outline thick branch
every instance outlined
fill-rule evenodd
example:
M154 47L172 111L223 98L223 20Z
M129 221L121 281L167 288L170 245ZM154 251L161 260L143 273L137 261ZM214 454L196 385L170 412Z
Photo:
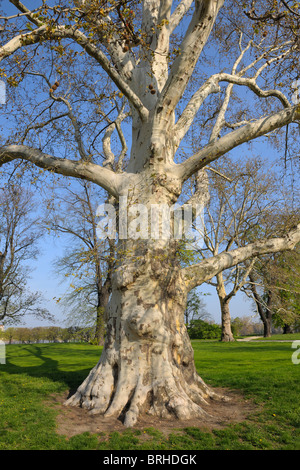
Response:
M50 32L46 24L29 33L18 35L0 48L0 60L11 55L20 48L26 45L39 43L41 41L46 41L56 39L70 38L74 40L92 57L98 62L120 90L137 110L142 120L146 120L149 114L148 110L126 82L120 75L110 61L102 51L90 42L89 38L87 37L80 31L74 27L67 27L64 25L60 25Z
M158 120L161 122L168 119L175 109L184 92L188 82L192 74L201 53L207 41L219 11L223 4L223 0L209 0L205 1L195 1L195 11L185 36L180 46L180 53L177 57L172 65L168 79L162 92L157 104L157 110L159 114Z
M177 122L174 131L176 137L177 147L189 129L199 109L210 94L220 92L219 82L228 82L229 84L227 88L224 101L221 109L219 113L217 121L210 140L214 140L225 123L224 117L228 106L233 86L233 85L246 86L258 96L262 98L274 97L280 100L284 107L290 107L290 102L282 92L274 89L266 90L262 90L256 83L256 77L252 78L245 78L238 75L224 73L220 73L212 76L204 83L200 89L196 91L187 105Z
M69 112L67 114L71 121L74 129L74 133L75 139L77 143L79 153L83 161L84 160L88 160L88 156L85 150L81 134L79 122L74 114L71 103L65 98L61 96L57 97L53 96L53 92L49 92L52 99L56 101L63 102L67 107Z
M217 80L216 80L214 76L208 79L194 94L182 113L177 122L174 128L174 134L176 141L177 148L184 137L192 124L197 113L200 108L207 97L213 93L217 93L221 90Z
M190 8L193 2L193 0L182 0L181 2L176 8L172 14L170 20L170 33L172 33L181 22Z
M0 166L15 159L20 159L28 161L35 164L37 166L50 171L67 176L70 176L90 181L101 186L111 194L116 197L118 197L120 184L123 179L122 175L116 174L110 170L90 162L75 161L59 158L46 154L39 150L22 145L9 145L4 147L0 148Z
M199 263L182 269L182 273L186 283L187 289L190 290L209 280L219 273L251 258L261 255L294 249L295 245L300 242L300 224L292 230L283 238L274 238L261 240L248 245L228 252L224 252L211 258L203 260Z
M143 15L141 29L141 34L145 37L146 47L141 58L140 66L142 69L144 74L149 74L149 79L151 76L156 89L160 92L165 84L168 74L169 34L170 36L169 25L171 8L172 4L172 0L143 0ZM137 69L134 75L136 79L140 77L142 87L145 87L145 77L140 76L140 71Z
M290 123L295 122L300 119L300 113L299 106L294 106L257 120L227 134L216 141L207 145L198 152L189 158L184 162L178 165L174 171L177 177L182 178L183 182L200 169L206 166L239 145L267 134Z
M273 89L269 90L263 90L256 84L255 79L251 78L245 78L223 73L220 74L218 74L218 81L223 81L242 86L246 86L252 90L256 94L260 97L266 98L272 96L277 98L280 100L284 107L289 107L290 103L283 93L278 90Z
M246 47L242 50L242 39L243 35L241 33L239 43L239 47L240 53L233 66L231 74L225 73L219 73L211 76L192 97L176 123L174 131L176 135L176 143L177 147L189 129L199 109L210 94L221 91L219 84L221 81L229 83L226 90L225 97L217 118L210 140L211 141L215 140L222 129L226 124L225 115L229 104L232 91L234 85L245 86L247 87L260 97L265 98L272 96L280 100L284 107L290 107L291 105L286 97L281 91L273 89L267 90L263 90L258 86L256 82L262 72L273 63L283 59L292 51L293 46L289 40L279 46L275 46L267 52L276 52L279 54L272 58L268 58L265 50L249 64L239 71L237 70L244 56L251 46L260 50L260 45L255 45L252 40L248 42ZM254 67L254 73L252 77L244 77L245 74ZM264 59L266 61L256 70L257 64Z

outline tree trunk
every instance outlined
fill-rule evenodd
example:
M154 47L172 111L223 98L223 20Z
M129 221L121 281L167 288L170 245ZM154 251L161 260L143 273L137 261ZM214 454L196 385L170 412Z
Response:
M220 300L221 310L222 322L222 326L221 341L224 342L231 342L235 341L231 328L231 319L229 305L229 300L227 299L218 299Z
M265 338L273 336L272 335L272 316L270 315L268 315L268 311L266 315L264 315L263 323L264 329L264 336Z
M159 240L149 239L119 240L117 248L119 263L112 275L112 294L106 312L106 336L104 348L100 360L76 392L66 403L73 405L79 405L88 409L94 414L100 413L106 416L114 416L122 420L126 426L133 426L141 413L147 413L162 418L175 417L179 419L188 419L202 416L206 413L200 405L207 404L206 399L218 397L203 381L198 375L194 363L194 354L184 321L187 296L186 284L182 278L177 253L177 242L171 239ZM162 193L150 192L156 196L153 202L168 200ZM128 218L129 224L133 221Z
M184 322L184 314L186 303L186 292L176 264L173 250L150 250L146 248L147 242L138 244L141 250L134 249L135 259L131 256L125 258L114 274L112 295L107 311L107 334L103 352L99 362L73 396L67 403L74 405L80 405L96 413L103 413L107 416L115 416L122 419L127 427L134 425L140 414L145 412L164 418L175 416L180 419L194 418L205 413L201 406L209 397L215 397L214 392L209 389L198 375L195 368L193 351Z
M230 298L226 294L224 282L222 273L220 273L216 276L217 278L217 290L220 304L221 312L221 331L222 329L221 338L221 342L231 342L235 341L231 328L231 319L229 306Z
M99 345L104 345L105 333L105 318L104 320L105 309L106 309L111 291L111 274L109 273L106 280L102 286L102 280L99 276L97 280L98 294L98 300L96 318L96 324L94 341Z
M273 313L272 309L273 301L273 295L271 291L267 291L267 299L265 311L264 320L264 337L271 337L272 335L272 319Z
M264 333L264 337L271 337L272 323L272 314L271 310L267 309L268 305L265 307L263 307L263 303L264 303L261 297L258 293L256 287L255 279L252 273L250 273L249 276L251 283L250 285L254 300L256 304L259 315L263 323ZM267 303L269 304L270 300L270 296Z

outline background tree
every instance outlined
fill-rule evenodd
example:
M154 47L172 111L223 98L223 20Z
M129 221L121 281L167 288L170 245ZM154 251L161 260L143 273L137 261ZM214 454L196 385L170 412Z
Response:
M270 255L257 261L249 275L249 283L248 287L253 297L256 307L264 326L264 337L270 337L272 334L272 326L281 326L285 333L291 332L292 328L299 320L299 297L300 293L299 286L299 251L295 251L292 255L288 252L279 254Z
M287 324L292 324L297 319L298 287L298 265L299 261L298 250L297 245L291 257L289 252L276 253L263 256L258 256L249 273L249 280L242 290L254 300L257 312L263 324L265 338L271 336L272 330L272 326L284 326L284 320ZM258 225L249 230L243 242L248 243L260 236L271 236L275 233L280 234L288 230L296 224L299 218L299 211L298 192L294 195L290 193L288 187L286 189L282 180L280 190L280 200L274 209L265 215ZM249 262L245 262L246 269L249 269ZM277 319L276 324L272 321Z
M277 191L275 176L266 170L265 162L258 158L228 161L221 165L214 165L214 171L209 173L209 186L210 200L204 209L203 246L198 250L203 259L228 251L234 246L241 247L248 232L255 229L279 201L280 196ZM207 281L216 288L220 305L222 331L221 340L226 342L235 340L231 328L230 302L245 283L254 263L255 259L245 267L238 265L226 271L219 272L214 279Z
M8 328L6 328L5 331L1 331L1 339L2 339L8 342L8 344L11 344L14 338L15 334L15 332L16 328L10 327Z
M263 328L261 322L256 321L255 322L253 317L247 316L244 316L240 317L235 317L232 321L232 330L235 336L236 335L262 335L263 331Z
M299 324L300 318L300 286L299 282L300 276L300 267L299 246L294 257L289 256L290 253L282 253L283 256L276 260L276 264L278 264L279 271L283 274L280 278L276 280L276 312L274 320L274 325L283 327L283 333L286 334L295 332Z
M37 258L38 252L37 243L42 234L37 223L38 219L33 216L34 212L34 202L33 197L29 192L16 185L11 184L6 187L0 189L0 321L6 324L16 324L21 322L25 315L32 315L38 318L51 320L53 317L47 310L41 306L42 298L41 294L37 292L31 292L28 286L28 280L30 276L30 270L26 263L30 260Z
M59 234L65 234L68 238L66 253L55 262L57 272L69 283L69 291L61 302L69 311L69 323L89 327L94 331L94 341L98 344L103 344L105 329L104 314L111 291L111 279L114 263L114 253L115 245L114 241L100 240L97 236L97 226L98 222L97 207L103 200L103 194L97 193L88 182L83 181L74 188L68 186L64 188L60 185L58 190L48 203L48 209L45 221L46 228L50 231ZM55 201L54 205L51 201Z
M24 344L30 344L32 341L32 336L31 331L29 328L23 327L19 327L15 329L14 337L17 342Z
M192 320L200 319L204 320L208 320L210 317L206 309L205 301L201 298L201 294L196 291L197 290L193 290L188 293L187 300L187 304L185 312L185 322L187 326L189 325Z
M101 359L67 404L86 406L93 413L122 417L126 426L133 426L143 411L160 417L201 418L204 412L202 404L217 396L197 374L191 346L184 321L187 293L220 272L255 256L294 248L300 237L300 226L283 236L256 240L246 246L226 251L190 266L180 267L177 238L147 237L151 229L141 223L154 205L171 208L181 195L183 184L194 175L199 175L192 201L194 206L206 196L201 189L201 169L243 144L268 135L271 142L280 143L276 130L299 124L300 112L290 95L294 72L289 72L299 61L298 42L277 35L270 29L267 36L254 30L243 9L251 2L238 3L220 0L170 2L163 0L146 0L139 2L75 1L67 5L38 3L33 11L16 0L10 1L18 9L4 13L0 53L7 81L15 89L9 89L6 112L15 129L9 134L6 126L0 150L1 166L20 159L48 171L93 182L109 192L122 210L127 197L127 234L123 224L118 232L116 253L117 263L112 279L112 293L107 309L107 335ZM128 130L130 155L120 163L117 152L110 152L98 142L103 123L99 107L116 123L125 98L130 118ZM193 123L199 127L198 147L195 152L180 153L189 131L193 130ZM212 63L217 50L220 60Z

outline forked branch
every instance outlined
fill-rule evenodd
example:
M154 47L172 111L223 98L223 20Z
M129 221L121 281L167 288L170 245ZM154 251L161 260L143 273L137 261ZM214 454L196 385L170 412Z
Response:
M190 290L199 285L213 278L214 276L223 271L247 260L260 255L288 250L292 250L300 240L300 223L298 226L291 230L285 237L265 239L252 243L244 247L241 247L227 252L227 251L208 259L203 260L199 263L182 269L182 273L186 283L187 289Z
M55 157L24 145L8 145L0 148L0 166L13 160L20 159L30 162L43 169L67 176L71 176L77 178L82 178L99 185L109 192L113 196L118 197L119 193L119 187L123 179L122 174L116 174L112 171L90 162L82 161L75 161Z
M108 57L99 48L92 44L88 37L74 26L58 25L50 31L45 23L34 30L24 34L20 34L16 36L1 47L0 48L0 61L5 58L11 55L24 46L57 39L70 38L74 40L79 45L92 57L99 63L110 78L138 112L142 120L147 120L149 112L140 99L134 92L129 84L121 76L117 70L112 64Z
M300 120L300 113L299 106L294 106L285 109L278 112L256 120L241 127L227 134L215 141L208 144L199 151L182 163L177 165L174 171L178 177L184 181L200 169L206 166L239 145L265 135L275 130L293 122L296 122Z

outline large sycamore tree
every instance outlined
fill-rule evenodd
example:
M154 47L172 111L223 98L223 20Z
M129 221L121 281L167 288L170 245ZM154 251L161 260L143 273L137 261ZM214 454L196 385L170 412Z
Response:
M288 19L289 11L280 16L284 5L279 2L237 2L230 0L184 0L174 3L170 0L81 0L65 2L45 1L23 3L17 0L10 0L2 13L0 55L2 80L7 81L7 127L3 127L0 154L0 164L36 166L55 174L84 179L102 187L108 193L114 208L126 200L128 232L117 233L117 265L112 277L112 292L106 313L106 342L99 362L68 402L108 416L123 417L125 426L133 426L142 412L165 418L189 419L203 416L209 400L218 397L197 374L191 345L184 322L187 292L224 270L255 256L294 248L300 237L300 227L268 239L259 239L243 247L224 252L195 264L182 264L178 246L182 242L173 237L145 236L145 230L140 227L140 236L128 236L130 227L136 227L142 209L157 205L172 206L179 200L185 184L193 178L195 191L188 203L194 206L207 200L206 168L214 161L245 143L264 136L274 137L274 143L281 144L274 131L289 128L289 138L300 117L300 112L292 84L297 78L298 37L295 32L298 16ZM185 151L190 131L197 129L198 143L194 153ZM259 17L270 13L265 21Z

